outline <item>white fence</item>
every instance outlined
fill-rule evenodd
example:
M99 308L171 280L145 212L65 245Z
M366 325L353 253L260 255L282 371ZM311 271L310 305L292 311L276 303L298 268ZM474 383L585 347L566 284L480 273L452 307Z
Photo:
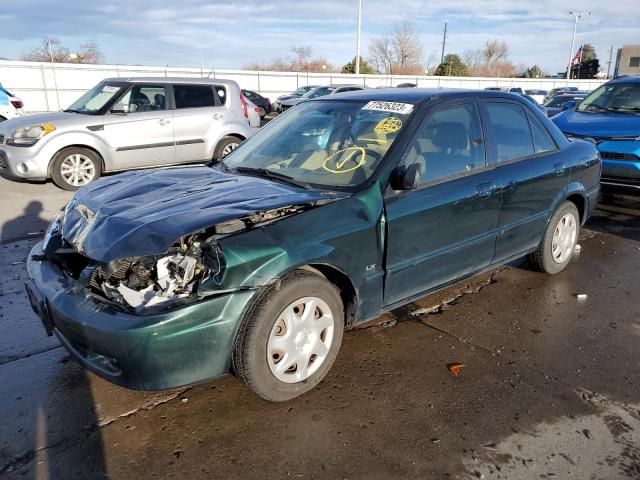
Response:
M206 77L236 80L242 88L254 90L273 100L278 96L304 85L317 85L333 83L342 84L362 84L370 87L393 86L407 82L414 83L421 87L444 88L483 88L493 86L518 86L524 89L540 89L549 90L555 87L574 86L582 90L591 90L602 84L602 80L527 79L517 78L446 77L424 76L356 75L331 73L307 73L228 70L202 70L194 68L172 68L143 66L55 64L34 62L0 61L0 83L10 91L22 99L28 112L55 111L65 108L83 93L105 78L114 77L146 76L153 77L171 76L176 77Z

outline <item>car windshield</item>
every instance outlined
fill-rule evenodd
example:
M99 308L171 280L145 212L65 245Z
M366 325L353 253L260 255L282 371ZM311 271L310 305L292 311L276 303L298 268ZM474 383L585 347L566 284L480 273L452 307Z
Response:
M636 114L640 113L640 83L620 83L618 84L608 84L603 85L587 96L577 109L580 112L611 112L629 114Z
M544 105L546 107L558 107L567 102L572 101L579 102L585 97L581 96L578 97L567 95L559 95L553 97L547 101Z
M302 96L305 98L315 98L323 96L332 92L336 89L333 87L318 87L309 91Z
M243 172L254 172L286 181L286 179L311 187L342 190L351 190L370 178L407 122L414 107L410 104L390 102L318 101L302 103L268 124L225 158L223 166Z
M66 109L65 112L70 112L86 114L94 114L99 111L112 99L121 92L124 87L124 84L108 83L101 83L83 95Z

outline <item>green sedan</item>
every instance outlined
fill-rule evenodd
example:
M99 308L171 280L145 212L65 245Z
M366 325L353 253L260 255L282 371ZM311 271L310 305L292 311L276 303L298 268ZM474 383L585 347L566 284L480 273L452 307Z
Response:
M315 387L326 375L338 355L344 329L376 317L456 281L525 255L543 272L558 273L570 264L580 227L593 211L599 189L600 158L593 143L567 140L547 118L520 97L502 92L450 90L393 89L352 92L304 102L271 122L216 165L134 171L102 179L79 190L50 225L42 242L34 247L28 263L27 293L48 334L55 334L76 360L96 374L127 388L158 390L198 383L232 372L263 398L275 401L289 400Z

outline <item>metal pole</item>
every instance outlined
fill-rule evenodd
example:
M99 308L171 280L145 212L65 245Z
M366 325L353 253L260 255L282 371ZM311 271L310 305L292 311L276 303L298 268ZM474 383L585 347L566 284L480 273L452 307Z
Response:
M575 40L578 22L583 14L590 15L591 13L590 11L585 13L571 11L567 13L574 18L574 25L571 46L571 48L568 65L566 76L566 80L569 80L571 77L571 69L573 57L573 51L575 44Z
M357 30L356 52L355 63L355 74L358 75L360 74L360 62L361 40L361 20L362 4L362 0L358 0Z
M442 64L444 60L445 50L446 41L447 31L447 22L445 22L442 45L441 61L440 63Z
M610 78L610 67L612 62L612 58L613 46L610 47L610 52L608 64L607 73L607 79Z
M44 67L43 63L39 66L41 67L41 72L43 87L45 99L46 111L49 112L50 110L46 81Z
M51 46L51 41L47 41L47 46L50 57L54 82L54 86L56 94L57 106L57 108L58 112L61 108L59 97L59 93L58 89L57 82L55 67Z
M202 50L200 53L201 65L201 78L203 77L204 59Z

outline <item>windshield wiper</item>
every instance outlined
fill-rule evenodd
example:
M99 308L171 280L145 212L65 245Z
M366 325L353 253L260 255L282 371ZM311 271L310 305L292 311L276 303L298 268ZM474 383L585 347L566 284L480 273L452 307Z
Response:
M297 180L290 176L277 172L263 168L245 167L235 167L235 171L239 173L247 173L256 175L271 179L278 180L291 185L307 189L313 188L307 183Z
M589 104L585 106L579 111L588 111L592 109L596 111L613 113L614 111L613 109L605 107L601 105L595 104Z
M63 111L63 112L74 113L82 113L81 111L73 109L66 109L64 110Z
M640 112L640 107L615 107L615 108L611 110L616 111L623 111L636 112Z

